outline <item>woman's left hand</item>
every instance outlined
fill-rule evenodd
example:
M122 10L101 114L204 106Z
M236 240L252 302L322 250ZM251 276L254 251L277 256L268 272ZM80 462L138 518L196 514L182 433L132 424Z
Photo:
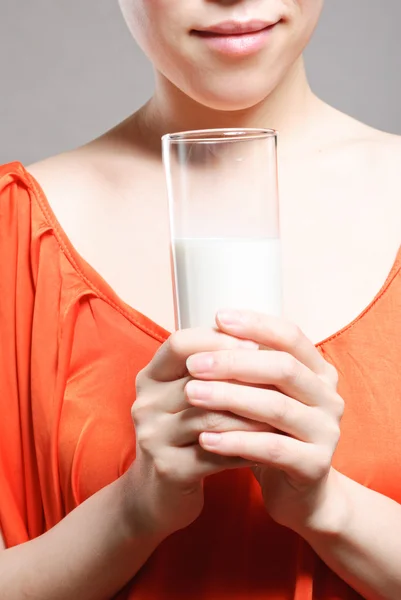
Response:
M226 456L240 456L255 463L254 473L260 484L266 507L273 520L302 534L310 527L317 527L319 519L328 519L327 511L332 511L335 504L335 487L336 472L330 467L340 434L339 426L345 404L337 392L337 373L334 367L325 360L312 343L297 327L283 320L249 312L226 311L218 314L217 323L222 331L236 337L255 341L269 351L234 350L195 354L188 359L187 366L193 378L186 386L188 400L194 406L206 409L233 413L250 420L266 424L266 431L205 432L200 435L199 443L207 451Z

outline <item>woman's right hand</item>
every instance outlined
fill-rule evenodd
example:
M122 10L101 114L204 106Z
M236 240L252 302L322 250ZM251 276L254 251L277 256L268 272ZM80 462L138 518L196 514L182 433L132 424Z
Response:
M187 402L185 387L190 378L186 366L187 358L197 352L238 348L248 348L255 351L258 347L252 342L245 342L212 329L187 329L175 333L163 344L147 367L139 373L136 383L137 396L132 408L132 413L136 434L136 457L127 474L130 488L130 505L136 525L157 536L164 537L187 526L198 517L203 507L203 478L224 470L247 466L251 464L243 459L217 456L202 449L198 444L199 435L206 431L220 432L237 430L254 431L264 430L266 426L231 414L204 410L193 407Z

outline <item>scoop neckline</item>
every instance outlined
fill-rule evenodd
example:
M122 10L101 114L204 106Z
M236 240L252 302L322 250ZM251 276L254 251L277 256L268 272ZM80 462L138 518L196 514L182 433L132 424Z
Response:
M14 166L23 177L27 184L33 192L44 215L52 229L62 251L67 257L80 277L96 294L119 312L133 324L159 341L164 343L171 333L160 325L124 301L107 282L80 254L73 245L58 221L43 189L39 183L19 161L10 163L10 167ZM317 348L321 348L344 334L358 324L361 320L377 303L389 287L401 268L401 244L392 266L383 284L372 300L367 305L352 321L314 345Z
M132 324L162 343L169 337L170 332L124 301L100 274L100 273L89 264L76 249L65 232L54 213L43 189L37 180L18 160L15 164L19 173L23 175L24 180L33 193L46 220L52 229L61 250L66 256L78 275L93 292L120 313Z

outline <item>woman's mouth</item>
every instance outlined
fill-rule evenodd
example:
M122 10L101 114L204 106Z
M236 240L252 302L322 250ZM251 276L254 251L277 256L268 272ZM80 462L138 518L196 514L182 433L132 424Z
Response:
M239 57L251 55L262 49L270 37L272 31L279 21L272 23L254 20L245 22L233 21L227 21L202 29L195 29L191 31L192 34L205 42L209 47L218 52L226 55Z

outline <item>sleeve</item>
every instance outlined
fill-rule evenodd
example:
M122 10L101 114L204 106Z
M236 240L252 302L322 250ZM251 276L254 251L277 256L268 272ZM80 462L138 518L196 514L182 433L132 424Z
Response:
M35 445L32 424L30 378L31 358L30 354L33 312L35 298L34 279L31 258L31 199L30 192L19 175L17 168L0 167L0 525L7 548L34 538L43 531L43 513L36 467Z

